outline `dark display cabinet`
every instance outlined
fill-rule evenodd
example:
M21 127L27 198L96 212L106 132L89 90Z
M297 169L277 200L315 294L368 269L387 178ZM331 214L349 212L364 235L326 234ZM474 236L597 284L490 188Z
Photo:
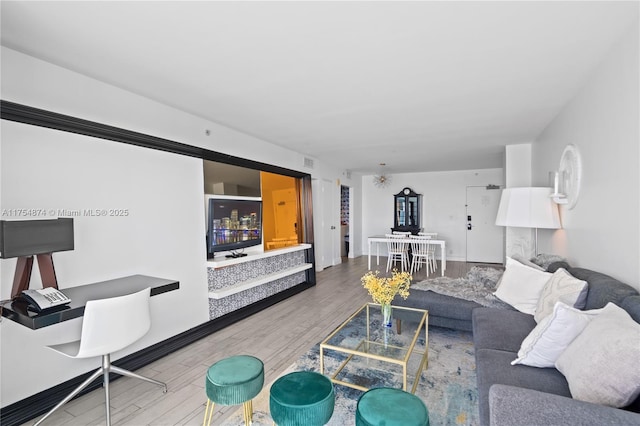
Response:
M394 196L394 226L391 231L410 232L415 235L421 230L421 213L422 195L414 192L414 191L407 187Z

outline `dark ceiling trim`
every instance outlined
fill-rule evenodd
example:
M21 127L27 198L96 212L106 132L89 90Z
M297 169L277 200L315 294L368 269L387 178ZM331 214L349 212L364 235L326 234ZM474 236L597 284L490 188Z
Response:
M167 152L189 156L252 169L299 178L310 176L309 174L214 151L117 127L16 103L0 99L0 118L6 120L59 130L128 144Z

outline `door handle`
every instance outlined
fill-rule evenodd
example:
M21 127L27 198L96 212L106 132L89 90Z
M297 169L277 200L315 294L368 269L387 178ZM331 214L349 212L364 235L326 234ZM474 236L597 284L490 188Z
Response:
M337 228L335 226L331 226L330 228L331 230L335 230Z
M472 230L472 225L470 222L467 226L467 230Z

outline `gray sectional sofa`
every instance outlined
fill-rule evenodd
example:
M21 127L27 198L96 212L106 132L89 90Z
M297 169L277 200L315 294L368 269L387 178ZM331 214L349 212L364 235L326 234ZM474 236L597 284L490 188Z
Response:
M429 325L472 331L475 349L480 417L481 425L505 426L556 425L640 425L640 396L628 407L620 409L580 401L572 398L568 383L563 374L555 368L539 368L526 365L510 365L517 355L523 341L536 326L533 316L512 309L488 308L475 303L431 292L412 289L408 299L397 304L429 310ZM552 272L562 267L575 277L589 284L585 310L602 308L611 301L626 310L634 320L640 324L640 295L635 289L604 274L580 268L572 268L564 262L550 264L547 271Z

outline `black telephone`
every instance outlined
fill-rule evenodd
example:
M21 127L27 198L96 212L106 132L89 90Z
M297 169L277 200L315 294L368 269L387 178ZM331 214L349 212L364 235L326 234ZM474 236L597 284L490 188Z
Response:
M28 303L28 308L36 312L40 312L43 310L63 306L68 304L72 301L59 290L52 287L46 287L48 288L33 290L26 290L21 293L19 297Z

